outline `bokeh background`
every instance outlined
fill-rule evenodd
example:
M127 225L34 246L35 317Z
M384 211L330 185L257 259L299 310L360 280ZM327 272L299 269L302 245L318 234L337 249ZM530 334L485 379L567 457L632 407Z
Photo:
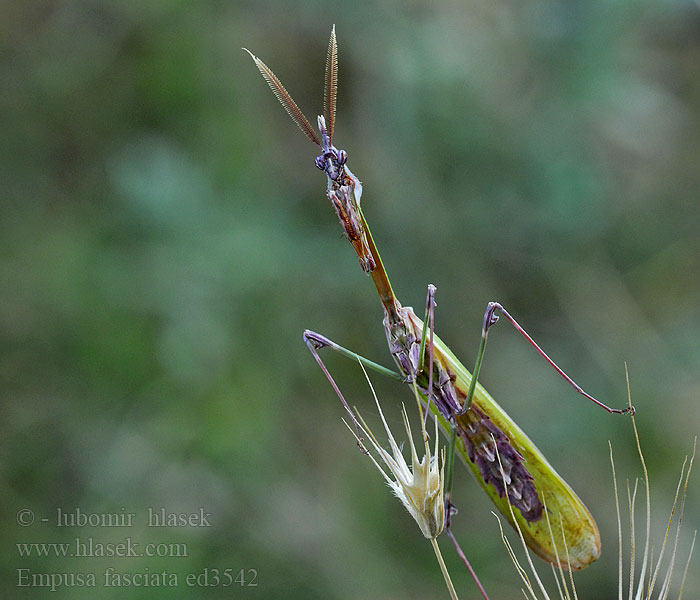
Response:
M240 1L221 2L42 0L2 2L0 297L2 400L0 408L0 486L3 598L446 598L430 546L352 442L336 398L301 341L301 330L309 327L390 366L375 291L346 243L325 196L325 179L314 167L315 149L288 120L241 46L248 47L274 69L312 121L321 108L324 61L330 27L335 22L340 48L340 87L336 140L364 185L363 206L401 302L421 308L427 283L438 285L437 331L470 366L474 360L486 301L500 300L584 388L611 405L626 404L625 360L652 483L653 530L657 555L680 469L700 427L700 5L683 1L566 2L553 0L440 2ZM612 440L622 489L641 474L629 418L610 416L579 397L505 324L492 330L482 381L585 500L602 528L603 556L577 578L579 599L612 597L616 587L616 523L607 440ZM458 470L456 533L494 599L520 597L519 580L499 537L489 503L464 469ZM19 557L16 543L125 540L186 544L188 557ZM328 363L350 401L379 428L367 386L355 363L329 354ZM132 529L56 527L55 510L137 514ZM98 573L95 589L18 587L18 568L34 573ZM212 528L147 529L146 508L211 513ZM257 587L186 586L185 575L209 569L257 571ZM122 573L175 572L178 587L104 587L103 572L109 566ZM682 568L700 518L698 477L690 481L678 562ZM373 377L389 419L398 428L400 401L412 401L405 387ZM473 585L447 545L443 546L461 597L475 597ZM700 593L697 555L689 571L687 598ZM27 508L37 517L32 526L18 526L17 511Z

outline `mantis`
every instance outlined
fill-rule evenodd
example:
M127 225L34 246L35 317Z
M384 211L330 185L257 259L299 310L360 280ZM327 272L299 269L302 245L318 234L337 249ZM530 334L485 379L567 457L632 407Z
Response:
M304 340L349 412L349 407L320 358L318 350L329 348L361 362L365 366L416 387L426 403L438 417L449 440L445 500L446 529L449 533L449 518L456 511L450 493L455 453L459 455L501 514L514 525L515 520L527 545L539 556L553 565L573 570L583 569L600 556L600 537L596 523L584 504L527 436L490 395L478 380L490 328L503 316L576 391L610 413L634 412L634 407L618 409L607 406L584 391L546 354L501 304L491 301L485 310L481 339L472 374L433 331L435 286L429 284L424 319L420 319L411 307L403 306L396 297L361 207L362 183L349 169L347 153L333 144L336 110L338 74L337 40L333 26L327 54L324 93L324 114L317 117L318 134L273 72L257 57L247 50L276 97L299 128L321 151L314 164L327 176L327 194L347 238L356 253L363 271L372 278L383 308L383 324L390 352L398 370L389 369L361 356L310 330L304 331Z

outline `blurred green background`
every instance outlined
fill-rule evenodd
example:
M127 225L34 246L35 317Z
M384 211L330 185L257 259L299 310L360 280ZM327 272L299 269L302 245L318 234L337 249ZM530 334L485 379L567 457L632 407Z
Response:
M316 152L284 114L241 46L249 48L273 68L311 120L321 110L326 41L334 22L341 51L336 140L364 185L363 206L401 302L421 308L429 281L438 286L436 329L469 366L474 361L485 304L501 301L581 385L610 405L626 404L624 361L628 362L641 437L652 480L653 524L657 553L683 458L700 427L700 7L692 2L510 0L492 2L178 1L39 0L2 2L0 116L2 203L0 281L3 397L0 412L3 598L443 598L447 595L429 545L357 448L342 422L342 409L302 342L302 329L311 328L390 366L375 292L344 239L325 194L325 178L312 165ZM578 396L504 323L492 331L482 381L584 499L601 526L602 559L576 577L580 599L611 597L616 589L616 524L607 442L612 439L621 480L641 476L629 418L609 416ZM463 469L458 470L455 530L493 599L520 597L520 585L482 493ZM20 557L17 543L75 543L76 537L96 542L186 543L188 557ZM353 362L330 355L326 359L350 401L379 428L366 383ZM136 513L131 529L56 526L56 509L89 513ZM95 589L17 587L21 573L97 573ZM144 526L148 508L211 513L212 526L155 529ZM186 586L185 576L207 570L257 571L257 587ZM122 573L174 572L180 580L173 588L103 586L108 567ZM684 565L692 535L700 521L698 477L691 481L677 563ZM412 401L405 387L373 377L386 412L398 432L400 401ZM475 597L473 585L446 543L443 547L462 598ZM697 556L689 573L687 598L700 593ZM36 515L31 527L17 524L23 508Z

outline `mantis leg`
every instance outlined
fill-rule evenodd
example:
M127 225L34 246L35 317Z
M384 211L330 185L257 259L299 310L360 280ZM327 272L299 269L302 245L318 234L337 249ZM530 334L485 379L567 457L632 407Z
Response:
M366 367L390 377L403 381L403 377L398 373L345 348L339 345L322 335L306 329L303 334L303 338L307 346L320 368L326 376L333 389L336 393L342 404L355 426L356 433L359 441L363 439L359 426L353 413L335 381L319 355L318 350L326 347L330 348L343 355L358 361Z
M449 419L450 427L449 442L445 460L445 479L444 488L445 522L444 530L454 547L458 555L469 572L484 599L488 600L488 596L484 588L451 529L451 516L458 511L451 501L451 492L454 469L454 461L456 453L456 430L453 418ZM431 396L433 388L433 351L434 329L434 315L436 304L434 299L436 288L433 284L429 284L427 292L425 317L422 330L419 357L418 371L424 370L425 354L425 348L428 347L428 396L426 402L425 420L427 417L431 403Z
M429 354L428 375L428 394L424 420L424 430L430 408L433 386L433 351L434 329L434 310L436 306L434 299L436 288L433 284L429 284L427 291L425 317L423 323L419 353L418 372L424 371L425 353L426 343L428 343ZM415 373L411 375L415 379Z
M484 321L481 330L481 339L468 391L461 410L456 412L454 416L465 414L471 405L484 358L489 329L498 322L499 317L496 312L500 312L549 364L560 375L580 394L611 413L620 414L629 412L634 415L634 405L626 408L612 408L601 402L586 392L552 360L503 306L497 302L489 302L484 313ZM445 466L445 528L449 530L450 517L456 510L450 500L457 438L456 431L453 421L451 423L450 440L447 452L447 458Z
M322 335L306 329L303 334L304 340L319 366L326 376L355 425L358 437L358 447L363 450L361 433L355 417L336 383L319 355L318 350L328 347L345 356L358 361L366 367L402 382L406 382L405 378L399 373L383 366L339 345ZM434 320L433 316L435 304L434 300L435 286L429 285L426 306L426 317L423 329L421 345L423 350L429 343L429 360L430 382L428 390L432 390L432 364L433 360L432 343L434 335L433 328ZM449 515L457 511L449 500L449 492L445 493L446 510L445 531L453 544L458 554L470 573L484 599L489 599L477 575L450 529ZM454 465L454 459L456 439L456 430L452 425L450 437L451 464ZM430 405L430 394L427 400L426 415L427 419L427 409ZM452 466L450 467L450 487L451 483Z
M459 414L464 414L470 407L476 387L478 377L482 363L489 329L499 320L499 316L495 314L498 310L512 325L559 374L579 393L610 413L621 414L629 412L634 415L635 408L631 406L621 409L612 408L601 402L586 392L553 361L502 305L496 302L489 302L484 315L481 340L468 392L462 409Z
M347 357L360 362L366 367L388 377L396 379L400 381L404 381L403 376L397 372L392 370L343 347L322 335L310 330L305 330L303 334L303 339L318 362L320 359L316 350L327 347Z
M624 409L618 409L612 408L602 403L586 392L553 361L500 303L490 302L487 306L484 316L480 344L468 391L462 409L453 413L449 420L451 427L445 467L445 530L459 552L458 546L450 529L450 522L452 515L456 512L456 508L451 501L451 494L454 466L454 459L456 452L456 440L457 436L454 417L465 413L471 406L484 356L489 329L499 320L496 310L509 321L513 326L537 351L576 391L607 411L618 414L629 412L634 413L634 408L630 406ZM432 327L432 314L430 321Z

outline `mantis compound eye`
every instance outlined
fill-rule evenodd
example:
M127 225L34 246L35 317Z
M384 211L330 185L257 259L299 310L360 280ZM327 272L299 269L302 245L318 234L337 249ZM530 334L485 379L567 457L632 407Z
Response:
M347 153L343 150L341 149L337 151L337 158L338 164L342 166L346 163L347 159Z
M315 162L315 166L320 170L325 170L325 157L322 155L316 157Z

